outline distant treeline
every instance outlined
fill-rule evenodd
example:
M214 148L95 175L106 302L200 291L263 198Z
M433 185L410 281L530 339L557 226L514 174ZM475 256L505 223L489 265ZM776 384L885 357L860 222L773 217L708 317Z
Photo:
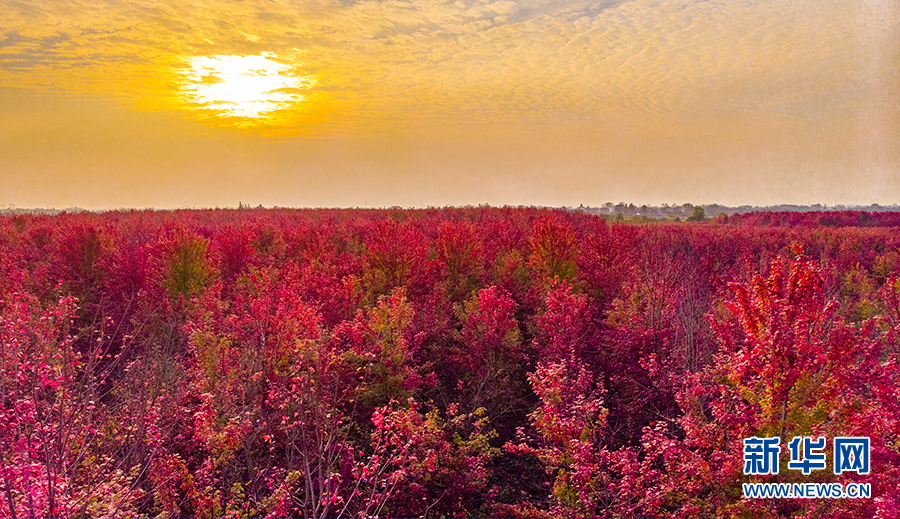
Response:
M785 204L770 206L725 206L717 204L663 204L659 206L607 202L599 206L585 206L571 207L563 206L562 209L593 214L616 216L620 214L624 217L685 218L693 216L697 209L701 208L706 217L747 213L824 213L831 216L840 213L845 217L851 214L900 212L900 205L894 204L887 206L872 204L867 206L855 205L841 205L829 206L820 204L808 205ZM63 209L49 208L18 208L11 204L0 204L0 215L31 214L56 215L62 213L73 213L94 212L77 206ZM834 224L823 222L822 225L837 226L892 226L896 224L884 223L884 217L871 218L863 217L866 223L846 223ZM238 209L247 210L252 208L250 204L239 203ZM759 223L754 221L751 225L785 225L777 223ZM386 210L403 210L400 206L382 208ZM491 208L491 204L480 204L478 208ZM476 207L468 205L458 209L472 209ZM263 205L257 205L254 209L263 209ZM773 214L774 221L780 221ZM546 210L554 207L541 207ZM521 205L517 209L527 208ZM429 209L438 209L429 205Z
M877 204L866 206L826 206L821 204L807 205L796 205L786 204L771 206L755 206L745 205L733 207L716 204L706 204L696 205L689 203L657 206L628 204L621 202L617 204L608 202L600 206L592 207L582 205L566 209L596 214L615 216L620 214L624 217L683 218L692 216L697 208L702 208L707 217L748 213L808 213L812 212L828 214L835 214L839 212L846 216L855 213L872 213L895 212L900 211L900 206L896 205L884 206ZM865 225L883 226L894 224L866 223ZM839 226L859 225L860 224L842 224Z

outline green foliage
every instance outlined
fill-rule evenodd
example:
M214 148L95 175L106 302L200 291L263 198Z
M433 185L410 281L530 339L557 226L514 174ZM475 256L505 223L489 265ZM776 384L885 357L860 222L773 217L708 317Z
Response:
M702 222L710 220L706 217L704 207L700 206L695 207L691 216L686 219L686 221L693 222Z
M187 299L199 292L211 282L214 272L207 261L207 252L208 240L198 236L183 234L168 244L164 260L166 269L164 284L173 300L183 297Z

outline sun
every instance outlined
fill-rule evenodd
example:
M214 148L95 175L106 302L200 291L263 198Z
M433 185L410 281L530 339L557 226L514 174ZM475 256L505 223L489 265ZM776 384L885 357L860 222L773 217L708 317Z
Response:
M187 58L188 67L183 88L183 97L197 109L211 111L218 116L257 120L264 119L277 110L286 108L293 104L303 100L302 90L310 86L309 78L291 76L292 66L275 60L275 55L268 53L257 55L216 55Z

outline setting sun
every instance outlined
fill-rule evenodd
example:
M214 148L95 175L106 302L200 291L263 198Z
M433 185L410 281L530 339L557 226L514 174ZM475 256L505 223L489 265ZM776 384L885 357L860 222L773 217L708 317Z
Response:
M304 99L299 90L308 84L308 79L290 76L291 66L274 61L267 52L259 55L219 55L194 57L188 60L190 67L187 73L187 82L184 87L184 98L199 109L210 110L221 116L257 119L265 117L272 112Z
M103 208L225 206L246 203L286 206L586 205L609 202L758 204L896 204L900 197L900 3L895 1L643 0L588 2L572 0L435 0L393 1L204 0L100 2L0 0L0 205Z

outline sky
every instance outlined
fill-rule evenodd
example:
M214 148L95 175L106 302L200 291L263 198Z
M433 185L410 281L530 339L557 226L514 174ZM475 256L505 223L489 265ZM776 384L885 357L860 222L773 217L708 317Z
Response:
M0 0L0 206L102 209L254 206L308 207L493 205L596 206L607 202L747 205L900 203L900 0L603 0L586 3L572 0L310 0Z

